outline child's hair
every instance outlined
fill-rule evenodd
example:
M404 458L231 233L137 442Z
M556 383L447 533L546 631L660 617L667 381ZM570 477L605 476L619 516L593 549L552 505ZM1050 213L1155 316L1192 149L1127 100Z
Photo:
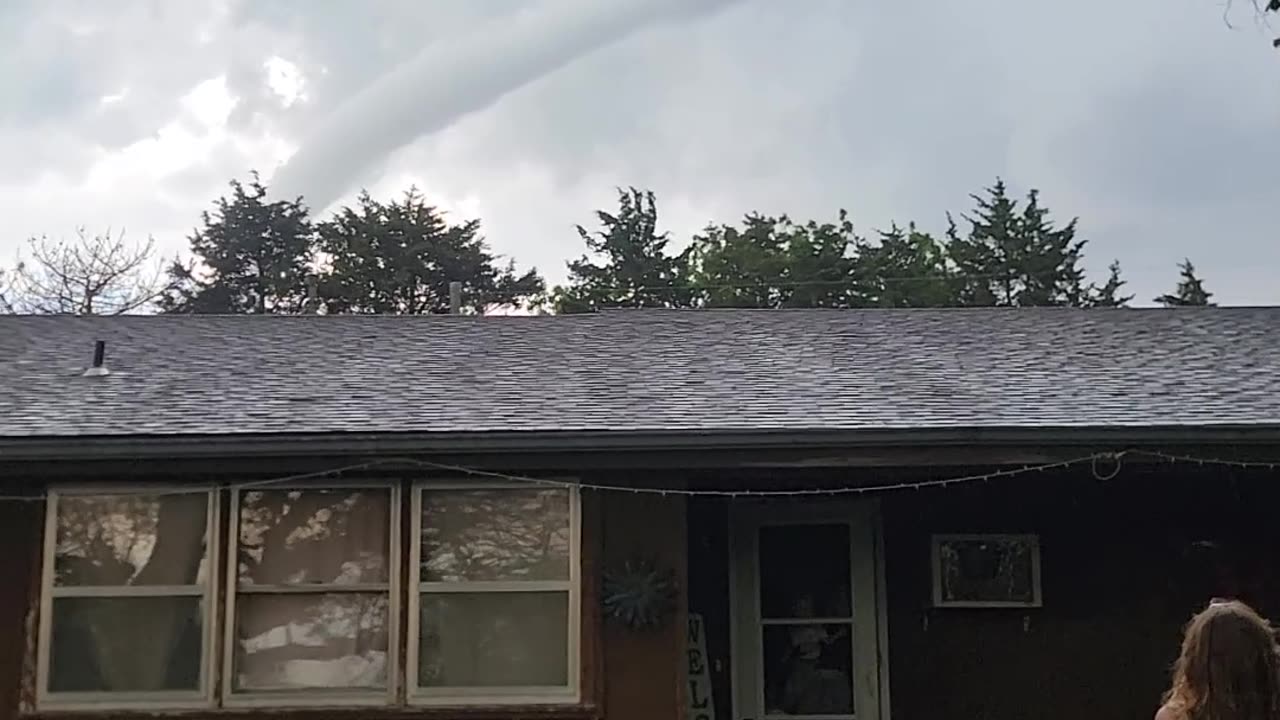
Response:
M1172 686L1165 697L1165 704L1186 720L1280 720L1280 652L1271 625L1251 608L1240 601L1215 600L1187 624L1179 658L1174 666Z

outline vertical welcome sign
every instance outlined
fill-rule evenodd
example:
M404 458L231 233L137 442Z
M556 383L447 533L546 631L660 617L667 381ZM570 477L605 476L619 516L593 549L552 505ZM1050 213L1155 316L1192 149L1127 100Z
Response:
M687 673L688 690L686 697L688 705L686 716L687 720L715 720L715 716L710 667L706 646L705 629L702 616L697 613L688 613Z

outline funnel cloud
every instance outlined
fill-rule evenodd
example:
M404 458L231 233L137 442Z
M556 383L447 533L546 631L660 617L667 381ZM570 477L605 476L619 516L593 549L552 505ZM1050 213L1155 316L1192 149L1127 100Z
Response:
M463 116L485 109L506 95L592 52L661 22L687 20L737 1L730 0L558 0L493 24L478 31L436 43L384 75L333 110L306 136L297 152L273 177L273 191L283 197L303 197L314 210L324 210L353 187L363 173L381 164L389 154L419 138L448 127Z

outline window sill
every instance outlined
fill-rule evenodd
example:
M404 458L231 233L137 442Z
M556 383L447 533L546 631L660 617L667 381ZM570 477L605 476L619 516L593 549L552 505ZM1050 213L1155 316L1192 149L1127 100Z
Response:
M475 705L471 706L355 707L305 708L223 708L163 710L159 709L116 711L93 708L70 710L61 709L23 713L23 717L33 720L136 720L208 718L220 720L366 720L411 720L417 718L432 720L447 720L455 717L464 720L596 720L602 715L594 705Z

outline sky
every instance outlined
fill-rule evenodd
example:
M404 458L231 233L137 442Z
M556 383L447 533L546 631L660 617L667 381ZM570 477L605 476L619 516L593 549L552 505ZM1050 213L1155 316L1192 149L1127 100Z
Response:
M1078 216L1089 271L1099 280L1117 259L1139 304L1174 287L1180 260L1190 257L1219 303L1242 305L1280 304L1280 53L1270 45L1280 28L1260 25L1248 0L1078 0L1068 3L949 0L909 3L868 0L227 0L4 0L0 14L0 266L11 265L29 235L72 236L76 228L123 230L136 239L152 236L166 256L184 251L187 235L231 180L257 170L280 194L303 194L319 215L352 199L362 187L387 200L414 184L457 219L479 217L492 249L561 282L565 261L583 253L574 225L592 223L594 209L614 207L617 186L639 186L656 192L662 225L679 244L709 222L732 222L751 211L830 221L844 207L861 233L911 221L941 234L948 211L963 213L971 195L1001 177L1019 194L1036 187L1059 222Z

